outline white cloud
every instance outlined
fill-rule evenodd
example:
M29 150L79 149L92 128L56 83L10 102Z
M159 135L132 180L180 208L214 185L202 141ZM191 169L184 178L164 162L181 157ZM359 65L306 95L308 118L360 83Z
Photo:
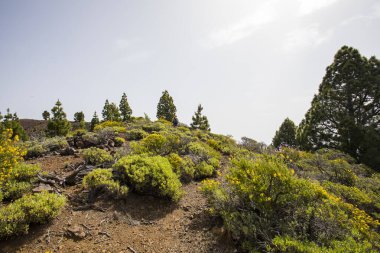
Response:
M255 31L264 25L270 23L276 19L276 13L275 6L278 1L274 0L272 1L268 1L260 6L251 16L247 17L232 25L226 28L221 29L213 32L206 38L200 41L201 46L210 49L234 43L252 35Z
M340 0L298 0L298 1L300 5L298 14L301 15L301 16L310 14L316 11L331 5L339 1Z
M350 24L364 20L368 20L371 21L376 20L380 18L380 4L378 3L377 3L372 6L372 12L371 12L368 14L362 14L354 16L342 21L342 22L339 24L344 26L346 25L350 25Z
M316 46L319 45L325 41L331 36L332 32L332 30L328 30L327 32L323 33L321 33L321 32L318 25L314 24L307 27L292 31L287 34L286 37L283 47L284 50L288 52L290 51L297 50L312 46Z
M136 38L131 38L133 39L116 39L114 43L114 46L115 50L119 51L123 51L130 48L131 46L136 44L140 39Z
M133 63L142 62L150 58L151 57L151 53L147 51L138 51L140 52L135 52L128 55L124 56L120 58L120 62L129 63Z

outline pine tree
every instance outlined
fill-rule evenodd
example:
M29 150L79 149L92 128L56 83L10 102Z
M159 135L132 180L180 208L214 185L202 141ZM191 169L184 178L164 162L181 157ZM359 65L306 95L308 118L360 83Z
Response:
M93 117L91 121L91 125L90 128L91 126L91 131L93 131L96 125L100 123L99 119L95 110Z
M104 122L105 121L119 121L120 119L120 113L119 109L115 103L109 103L108 99L107 99L103 108L102 114Z
M276 148L277 148L282 145L284 145L294 147L296 146L296 126L293 121L288 118L287 117L281 125L278 131L276 131L275 135L272 141L272 145Z
M119 106L121 114L122 120L122 121L126 122L130 120L132 114L132 110L129 105L126 94L127 93L123 93Z
M3 119L2 123L1 121L0 124L0 130L2 131L6 129L12 129L13 133L12 135L12 139L17 135L20 139L24 140L24 141L29 139L29 138L27 134L21 124L17 115L17 113L11 113L9 107L7 110L7 114L3 117L0 112L0 121Z
M191 128L194 129L198 129L203 130L210 131L210 128L207 117L203 115L202 114L203 107L199 103L197 110L192 118Z
M47 130L47 134L50 136L63 136L67 135L71 128L71 124L70 123L67 119L66 117L66 113L64 112L62 107L62 103L58 100L55 105L51 110L52 114L52 116L48 121Z
M297 135L297 139L303 149L312 150L324 147L339 149L347 153L370 166L380 168L380 142L374 140L380 140L380 61L374 57L368 59L360 55L359 51L350 47L344 46L337 53L332 64L326 69L326 73L320 85L318 94L314 96L311 106L300 125Z
M46 121L49 119L50 119L50 114L46 109L42 114L43 119Z
M165 90L160 98L159 102L157 106L157 113L156 115L158 119L161 119L162 118L168 121L173 122L173 121L176 117L176 108L174 104L173 99L169 94L167 90Z
M80 128L84 129L85 127L85 117L83 112L82 111L80 112L76 112L74 115L74 121L77 123L79 123Z

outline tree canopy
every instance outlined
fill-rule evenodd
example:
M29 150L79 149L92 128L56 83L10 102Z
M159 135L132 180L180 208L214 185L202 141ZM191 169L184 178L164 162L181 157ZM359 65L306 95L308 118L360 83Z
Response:
M173 98L170 96L167 90L165 90L160 98L159 102L157 106L157 113L156 115L158 119L161 119L162 118L168 121L173 122L176 117L176 107L174 104Z
M197 129L209 131L211 130L209 125L207 117L203 115L202 114L203 107L199 103L197 110L192 118L191 128L193 129Z
M51 110L52 114L52 116L48 121L47 130L47 134L50 136L63 136L67 135L71 128L71 124L70 123L67 119L66 117L66 113L64 112L62 107L62 103L58 100L55 105Z
M315 150L323 147L334 148L344 151L354 157L359 161L366 163L371 166L380 169L380 66L380 61L373 56L369 59L360 55L359 51L351 47L343 46L337 53L332 64L327 67L325 75L319 87L318 94L313 97L311 107L306 114L304 119L301 123L297 134L297 138L302 148L308 150Z
M124 121L125 122L130 120L132 114L132 110L130 106L129 105L127 98L126 93L123 93L119 106L120 112L121 113L122 121Z
M287 117L276 132L274 137L272 141L272 145L276 148L280 146L281 145L292 146L292 147L296 146L296 126L293 121L288 118Z
M120 113L119 109L115 103L109 103L108 99L107 99L103 108L102 114L104 122L105 121L119 121L121 116Z

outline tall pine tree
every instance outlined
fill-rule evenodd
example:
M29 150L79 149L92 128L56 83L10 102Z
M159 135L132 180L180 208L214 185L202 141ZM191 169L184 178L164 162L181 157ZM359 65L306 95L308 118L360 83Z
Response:
M159 102L157 106L157 113L156 115L158 119L161 119L162 118L168 121L173 122L176 117L176 108L174 104L173 99L169 94L167 90L165 90L160 98Z
M74 121L79 124L79 127L83 129L85 128L85 117L83 112L82 111L80 112L76 112L74 115Z
M339 149L349 154L358 160L380 170L380 67L380 61L374 57L368 59L360 55L359 51L351 47L343 46L337 53L332 64L327 67L326 73L319 87L318 94L314 96L311 107L306 114L298 129L297 136L298 141L303 149L313 150L324 147Z
M99 119L95 110L93 117L91 121L90 127L91 131L93 131L96 125L100 123Z
M105 121L119 121L120 119L120 113L119 109L115 103L109 103L108 99L107 99L103 108L102 114L104 122Z
M275 135L272 141L272 145L276 148L277 148L282 145L285 145L293 147L296 146L296 126L293 121L288 118L287 117L281 125L278 131L276 131Z
M122 121L126 122L130 120L132 114L132 110L129 105L127 98L126 93L123 93L119 106L120 112L121 113Z
M210 128L207 117L203 115L202 114L203 107L199 103L197 110L192 118L191 128L194 129L198 129L203 130L210 131Z
M55 105L52 109L51 112L52 112L52 116L48 121L47 130L47 134L50 136L63 136L67 135L71 128L71 124L70 123L67 119L66 117L66 113L64 112L62 107L62 103L58 100Z

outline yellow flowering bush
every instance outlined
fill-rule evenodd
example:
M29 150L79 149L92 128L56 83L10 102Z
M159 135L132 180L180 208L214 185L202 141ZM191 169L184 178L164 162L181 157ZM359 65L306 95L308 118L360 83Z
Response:
M93 147L83 150L83 157L87 164L96 165L108 164L112 163L114 159L113 158L111 154L107 151L99 148Z
M14 168L19 162L23 160L22 157L26 154L25 150L21 147L17 145L18 139L17 135L12 139L13 133L11 129L7 129L1 133L0 140L0 186L8 179L12 172Z
M317 182L297 177L293 168L289 168L282 158L277 156L260 155L252 160L242 159L233 161L233 166L226 176L223 184L210 180L204 181L202 189L208 200L213 214L221 216L226 227L234 238L240 242L243 249L252 252L259 250L279 252L319 252L341 252L342 247L347 248L347 245L352 245L352 251L346 252L360 252L361 247L365 242L366 248L374 251L379 249L380 236L376 231L380 223L362 210L329 192Z
M131 156L126 156L117 161L113 168L121 174L123 178L123 183L127 184L129 187L137 192L144 194L148 194L160 197L168 198L174 201L178 201L182 195L181 186L182 186L178 177L173 171L172 167L167 158L159 156L155 156L151 157L142 155L133 155Z
M123 197L127 195L128 191L128 187L124 186L120 186L120 182L113 180L112 170L110 169L94 169L94 170L87 174L83 179L83 184L85 188L90 189L95 196L97 192L100 191L104 190L109 192L117 197Z

